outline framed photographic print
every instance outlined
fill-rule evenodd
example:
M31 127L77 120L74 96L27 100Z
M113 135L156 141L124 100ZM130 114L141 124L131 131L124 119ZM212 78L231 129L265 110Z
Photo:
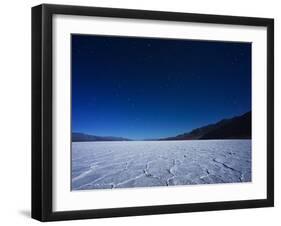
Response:
M32 217L41 221L63 220L217 210L274 206L274 79L274 23L273 19L120 9L42 4L32 8Z

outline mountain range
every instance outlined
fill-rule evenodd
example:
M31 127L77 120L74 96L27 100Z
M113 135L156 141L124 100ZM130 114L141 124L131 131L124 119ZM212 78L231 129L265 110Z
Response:
M72 135L72 142L80 142L97 141L130 141L130 139L125 138L121 137L107 136L99 136L91 135L83 133L73 132Z
M251 139L251 111L239 116L237 116L232 118L224 119L216 123L207 125L193 130L189 132L177 135L172 137L168 137L159 139L147 139L150 140L159 140L163 141L174 140L187 140L222 139ZM99 136L91 135L83 133L73 132L72 135L72 141L75 142L98 141L133 141L130 139L121 137L107 136Z
M193 130L187 133L180 134L176 136L172 137L170 137L159 139L162 140L190 140L217 139L251 139L251 112L250 112L245 113L245 114L228 119L224 119L216 123L201 127Z

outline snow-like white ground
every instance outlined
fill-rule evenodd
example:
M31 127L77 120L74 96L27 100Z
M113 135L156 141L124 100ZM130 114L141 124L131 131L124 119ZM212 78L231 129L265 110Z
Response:
M251 182L251 140L196 140L194 141L136 141L104 142L76 142L72 143L72 190L112 188L163 186L197 184L231 183L238 182Z

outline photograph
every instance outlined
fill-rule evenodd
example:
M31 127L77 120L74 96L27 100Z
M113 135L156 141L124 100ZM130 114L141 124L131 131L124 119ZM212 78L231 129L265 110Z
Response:
M233 183L249 183L252 179L251 116L252 112L251 103L252 44L248 42L241 42L198 40L100 35L71 34L71 123L72 127L71 170L71 190L109 189L166 186L185 186Z
M274 17L255 17L251 14L220 13L204 14L199 12L169 11L169 6L164 10L139 9L72 5L42 4L32 7L31 58L32 145L31 162L31 218L44 222L54 221L136 216L270 207L274 205Z

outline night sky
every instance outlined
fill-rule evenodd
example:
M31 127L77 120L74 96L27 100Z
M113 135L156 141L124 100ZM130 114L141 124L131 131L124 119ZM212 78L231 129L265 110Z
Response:
M84 35L76 35L72 34L72 131L102 136L118 136L133 139L148 139L174 136L204 125L216 122L221 119L243 114L251 109L251 43L242 43L169 39Z

